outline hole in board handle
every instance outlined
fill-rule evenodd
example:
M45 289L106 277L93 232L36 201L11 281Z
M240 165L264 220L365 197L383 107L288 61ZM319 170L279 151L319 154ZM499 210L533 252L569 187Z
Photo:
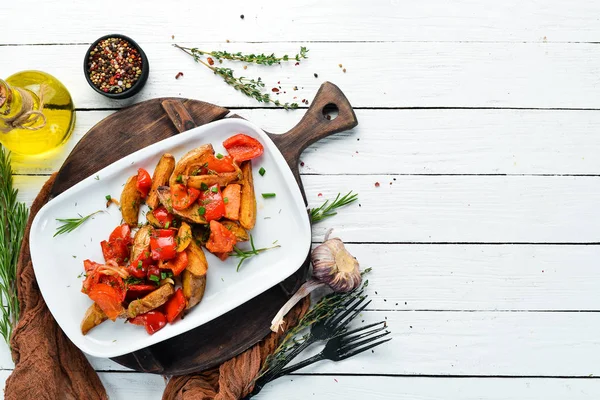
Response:
M334 120L339 115L339 111L338 106L332 103L328 103L323 109L322 112L324 117L329 120Z

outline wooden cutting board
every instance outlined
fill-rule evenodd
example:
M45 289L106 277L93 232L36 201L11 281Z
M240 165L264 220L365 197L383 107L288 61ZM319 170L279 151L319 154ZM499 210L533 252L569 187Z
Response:
M114 358L117 363L139 371L169 375L179 375L203 370L219 364L239 354L265 337L269 332L270 322L279 309L305 280L309 264L308 257L295 273L284 281L235 309L197 328L167 340L129 354ZM156 98L122 109L99 122L79 141L60 169L51 193L53 198L82 180L121 158L149 145L198 126L227 117L237 117L224 108L197 100L173 98ZM304 193L298 167L299 157L305 148L316 141L329 135L352 128L358 124L355 114L348 100L338 87L326 81L321 86L308 110L299 123L285 134L268 134L282 153L293 173L304 197ZM337 108L339 113L336 119L326 119L324 111Z

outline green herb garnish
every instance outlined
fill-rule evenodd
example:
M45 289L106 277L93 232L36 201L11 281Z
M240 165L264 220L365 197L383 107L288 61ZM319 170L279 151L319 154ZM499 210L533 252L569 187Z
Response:
M111 201L112 198L111 195L106 195L105 198L107 201Z
M224 156L220 153L219 152L216 156L217 159L222 159Z
M262 197L265 198L272 198L276 197L276 194L274 193L262 193Z
M154 275L150 275L149 278L150 280L158 283L159 281L160 283L160 278L158 276Z
M225 204L228 204L229 200L228 197L224 197L223 200Z
M139 284L143 282L143 280L141 279L136 278L132 276L130 276L124 280L126 284L131 285Z
M262 176L264 176L264 175L266 171L262 166L259 170L259 174Z
M201 216L205 215L206 212L206 208L202 206L198 208L198 214Z
M63 225L59 226L56 232L53 236L55 237L58 235L71 232L76 229L80 226L86 221L94 215L103 212L101 209L97 211L92 213L84 217L80 214L78 214L80 218L73 218L61 219L57 218L56 221L63 223Z
M240 258L239 262L236 269L238 272L243 262L247 259L259 254L260 253L266 251L270 249L281 247L280 245L277 245L267 248L256 249L253 241L253 237L254 236L250 235L250 239L251 249L249 250L241 250L234 246L233 251L228 255Z
M333 216L337 214L334 210L346 205L350 204L358 199L358 194L354 193L354 195L351 190L347 194L340 198L341 194L339 192L336 198L330 203L328 199L320 206L317 208L309 209L309 215L310 219L313 224L321 221L329 217Z
M209 190L213 193L218 193L218 189L217 187L213 187Z
M208 190L208 185L206 183L202 182L200 186L200 188L203 192L204 191Z
M183 183L183 178L181 174L179 174L176 179L176 182L179 183Z

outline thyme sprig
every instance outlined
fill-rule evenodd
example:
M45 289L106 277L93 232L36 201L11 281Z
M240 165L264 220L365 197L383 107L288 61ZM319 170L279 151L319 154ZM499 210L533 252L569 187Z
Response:
M71 232L76 229L80 226L86 221L94 215L100 213L105 212L102 210L98 210L86 216L79 214L79 218L70 218L62 219L56 218L57 221L64 224L58 227L56 233L52 236L55 237L58 235Z
M250 239L251 249L249 250L242 250L234 246L233 251L229 255L231 256L241 258L237 266L236 271L238 271L245 260L250 258L261 253L270 249L281 247L280 245L275 245L271 247L265 248L256 249L254 244L252 235L250 235Z
M238 61L263 65L271 65L292 60L301 61L299 60L307 58L308 49L302 46L299 53L292 57L286 54L282 56L277 56L273 53L269 55L261 54L244 54L240 52L232 53L225 51L204 51L197 48L191 48L173 45L183 50L186 50L195 55L200 56L207 55L213 57L218 60L223 60Z
M308 329L314 324L332 316L345 309L343 306L354 299L364 297L364 292L368 285L368 280L364 280L363 284L358 288L350 292L342 293L333 293L325 296L310 309L300 320L296 326L290 329L274 352L265 359L258 377L265 375L270 370L283 366L289 362L288 355L292 353L297 348L309 337L310 333L300 334ZM361 272L363 276L371 271L370 267Z
M19 305L16 284L17 261L28 217L28 210L25 204L17 201L18 191L13 188L13 174L10 159L10 154L4 148L0 148L0 275L0 333L8 344L12 331L18 320L19 314Z
M234 75L234 71L230 68L212 66L201 58L204 53L196 49L183 47L173 44L175 46L194 58L194 61L203 65L212 70L214 74L220 76L226 83L247 96L253 98L259 102L264 103L271 103L279 107L286 109L294 109L298 108L298 103L283 103L276 99L274 99L267 93L262 93L265 85L261 78L255 79L249 78L242 76L238 77Z
M339 192L336 198L330 203L328 199L320 206L316 208L309 209L309 215L311 223L316 223L321 221L329 217L336 215L337 213L335 210L346 205L350 204L358 199L358 194L351 191L340 198L341 194Z

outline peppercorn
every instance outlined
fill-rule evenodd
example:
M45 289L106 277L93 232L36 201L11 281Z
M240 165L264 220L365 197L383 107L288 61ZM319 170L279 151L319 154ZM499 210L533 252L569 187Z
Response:
M142 59L139 51L127 41L121 38L108 38L101 41L94 47L90 53L87 64L89 77L94 86L106 93L120 93L131 88L141 76Z

